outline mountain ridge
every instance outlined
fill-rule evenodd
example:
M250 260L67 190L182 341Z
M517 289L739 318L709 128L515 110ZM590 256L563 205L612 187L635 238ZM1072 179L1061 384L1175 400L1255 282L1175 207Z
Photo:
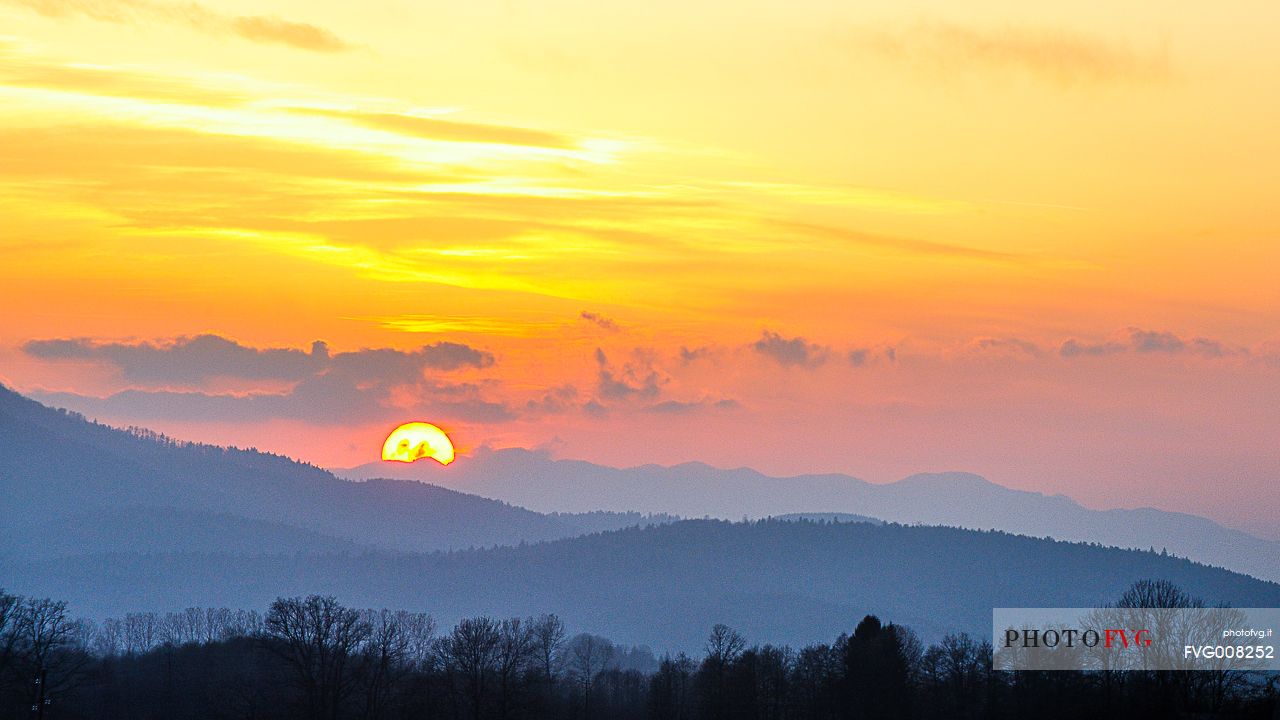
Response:
M60 558L50 563L0 562L0 571L20 591L38 591L69 599L79 613L91 608L104 616L130 610L170 610L188 606L262 607L277 595L334 594L350 605L429 611L445 625L475 614L502 617L558 612L571 625L609 634L615 640L673 650L696 649L713 623L726 622L750 636L798 645L836 635L870 612L907 625L931 640L951 631L989 634L992 606L1090 606L1113 601L1134 579L1164 578L1212 604L1223 602L1242 607L1280 605L1280 585L1159 553L1041 539L994 531L852 522L688 520L513 546L423 554L368 552L355 555L239 556L223 554L117 555Z
M441 473L428 466L387 467L373 463L333 472L353 479L369 473L392 474L397 478L425 480L540 511L628 510L667 513L684 517L750 518L827 512L859 514L886 521L1000 530L1027 535L1143 549L1152 547L1274 581L1280 580L1280 542L1261 538L1193 514L1149 508L1093 510L1062 494L1051 495L1005 487L971 472L919 473L890 483L876 484L838 473L773 477L749 468L721 469L702 463L685 463L669 467L652 464L613 469L584 461L552 459L544 453L517 448L483 450Z

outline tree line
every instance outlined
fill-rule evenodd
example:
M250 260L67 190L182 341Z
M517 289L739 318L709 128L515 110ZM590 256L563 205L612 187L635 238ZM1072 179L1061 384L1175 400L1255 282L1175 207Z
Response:
M20 597L0 591L0 718L212 718L338 720L390 720L399 718L621 720L840 720L1123 717L1274 718L1280 713L1276 675L1252 676L1227 684L1192 673L1009 673L992 670L990 642L955 633L927 646L908 628L868 616L834 641L800 648L752 643L726 624L712 626L700 657L671 653L657 658L646 648L627 647L590 633L572 634L556 614L519 618L473 617L441 630L427 613L349 608L330 596L278 598L265 613L196 607L177 613L134 613L100 622L72 618L64 602ZM1166 582L1137 582L1120 602L1196 602Z

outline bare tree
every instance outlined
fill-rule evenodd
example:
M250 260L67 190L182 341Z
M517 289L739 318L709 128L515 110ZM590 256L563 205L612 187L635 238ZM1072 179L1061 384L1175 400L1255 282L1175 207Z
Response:
M691 680L696 667L694 662L683 652L673 658L669 655L663 657L658 670L650 679L650 712L656 720L684 720L692 715Z
M462 620L440 644L439 649L445 670L450 677L456 695L461 695L470 705L471 715L477 720L482 717L497 665L500 639L500 623L487 617Z
M236 610L231 616L228 626L223 629L221 639L225 640L237 637L254 637L263 633L265 629L263 616L257 610Z
M362 621L370 627L370 634L363 651L363 661L364 717L377 718L382 716L385 705L397 685L409 668L407 661L411 639L406 627L401 624L402 613L395 613L385 608L379 611L365 610L362 614Z
M21 605L21 597L0 590L0 691L4 690L9 679L9 670L14 660L16 650L19 637L17 630L18 611Z
M615 646L607 638L584 633L574 637L568 644L569 662L570 672L579 690L582 700L584 717L591 718L591 695L598 675L612 665L616 650Z
M357 675L355 666L357 651L370 635L371 629L356 610L344 607L333 596L313 596L305 598L279 598L272 604L264 623L269 647L289 664L303 693L308 717L320 720L335 720L349 697Z
M29 599L19 605L16 614L16 664L20 677L31 683L29 693L31 708L37 718L43 718L47 708L56 698L75 687L82 679L82 670L88 661L88 654L75 643L78 627L67 615L65 602L57 602L47 599Z
M525 678L534 663L535 655L534 636L528 623L523 623L518 617L502 621L499 627L499 640L497 652L497 676L499 693L498 718L505 718L517 702L523 687Z
M1131 609L1154 609L1197 608L1204 607L1203 600L1191 596L1180 587L1168 580L1153 580L1147 579L1134 582L1117 601L1113 607Z
M124 635L122 622L115 618L106 618L101 624L91 648L94 653L102 657L108 657L116 655L122 652Z
M127 655L142 654L148 652L159 643L161 632L161 622L155 613L148 612L144 613L127 613L123 622L124 639L124 650Z
M199 641L204 644L215 642L226 638L233 618L232 612L226 608L214 608L210 607L204 609L202 626Z
M707 659L718 663L722 666L726 666L736 660L745 648L745 640L741 634L725 624L715 624L712 629L705 646Z
M703 702L709 716L720 717L726 712L727 702L726 686L729 667L741 656L745 645L745 640L740 633L724 624L715 624L712 629L705 644L706 655L698 673L699 685L703 695Z
M422 670L427 668L430 663L433 653L435 640L436 624L433 618L429 614L410 612L401 610L396 612L396 622L403 630L406 636L407 642L405 661L412 670Z
M533 635L533 640L543 680L549 687L553 687L563 660L560 651L566 637L566 629L562 620L556 614L545 614L529 621Z

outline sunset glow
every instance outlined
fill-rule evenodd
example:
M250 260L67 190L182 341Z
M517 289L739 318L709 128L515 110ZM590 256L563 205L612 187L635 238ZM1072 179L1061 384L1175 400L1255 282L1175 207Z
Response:
M332 468L366 463L389 427L409 416L438 419L464 448L519 446L618 466L696 461L781 474L842 471L882 483L924 470L968 470L1016 488L1069 495L1092 507L1154 507L1191 512L1275 538L1280 497L1280 221L1275 198L1280 157L1280 4L1131 3L1120 13L1109 3L809 3L652 2L630 8L584 2L225 2L0 0L0 383L113 424L151 426L180 438L263 447Z

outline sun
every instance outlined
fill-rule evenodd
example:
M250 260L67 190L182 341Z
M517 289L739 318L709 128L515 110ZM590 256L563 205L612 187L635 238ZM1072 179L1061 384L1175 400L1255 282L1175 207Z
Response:
M385 440L382 451L382 459L387 461L412 462L424 458L431 458L443 465L448 465L455 459L454 448L448 436L439 428L429 423L421 422L410 422L401 425L394 429Z

